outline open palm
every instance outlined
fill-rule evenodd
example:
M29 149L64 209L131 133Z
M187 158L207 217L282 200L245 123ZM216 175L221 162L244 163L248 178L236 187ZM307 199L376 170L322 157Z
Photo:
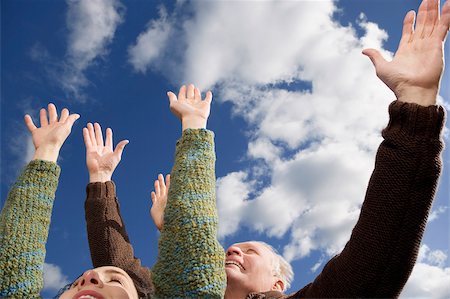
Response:
M151 192L152 205L150 214L155 224L159 231L161 231L163 227L164 223L164 213L167 202L168 194L170 186L170 174L166 175L166 182L164 182L164 178L162 174L158 174L158 179L154 183L154 191Z
M70 133L74 122L79 118L79 114L69 114L69 109L64 108L58 121L58 117L56 108L54 104L50 103L48 106L48 117L47 112L44 108L40 110L40 128L36 127L30 115L25 115L25 122L32 135L32 139L36 150L37 149L44 145L47 146L52 146L60 148Z
M124 148L129 141L127 140L120 141L115 150L113 150L113 133L109 127L106 131L106 135L105 142L103 142L103 138L101 126L97 123L93 124L89 123L87 125L83 130L84 141L86 146L86 162L90 177L91 182L98 181L104 182L110 180L115 169L120 162L122 153Z
M447 0L442 10L442 17L439 16L439 0L424 0L421 5L417 17L416 25L414 30L415 15L414 11L410 11L405 17L404 21L402 37L397 51L392 61L389 62L384 59L379 52L373 49L366 49L362 52L367 55L373 62L378 76L396 95L399 100L406 102L414 102L426 106L435 104L444 65L443 56L443 43L446 38L449 27L450 19L450 4Z
M178 98L173 92L168 92L168 95L170 103L170 109L176 116L182 120L192 118L200 118L206 120L208 119L210 112L210 107L212 99L212 93L208 91L204 100L202 100L201 95L199 89L194 87L191 83L187 88L184 84L179 91Z

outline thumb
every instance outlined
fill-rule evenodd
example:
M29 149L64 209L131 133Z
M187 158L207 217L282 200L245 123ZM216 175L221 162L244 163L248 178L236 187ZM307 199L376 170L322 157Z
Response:
M169 91L168 93L167 91L167 95L170 103L171 105L172 103L177 101L177 97L174 93Z
M156 194L153 190L151 193L151 198L153 206L154 205L156 201Z
M122 140L122 141L118 143L114 151L114 153L116 156L117 154L119 158L121 158L123 151L125 147L129 142L129 140Z
M74 122L80 118L80 115L78 114L71 114L67 119L65 122L67 124L71 127L73 126Z
M205 101L209 103L209 105L212 101L212 92L210 91L209 90L206 94Z
M386 62L386 61L382 56L378 50L373 49L369 48L370 49L364 49L361 53L369 57L373 64L376 69L378 68L380 64Z
M170 180L171 176L172 175L168 174L166 176L166 189L168 194L168 191L170 187Z

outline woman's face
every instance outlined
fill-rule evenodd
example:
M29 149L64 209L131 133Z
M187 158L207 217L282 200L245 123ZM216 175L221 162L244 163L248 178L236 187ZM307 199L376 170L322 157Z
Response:
M132 280L127 273L118 267L107 266L92 269L87 271L74 282L71 287L60 296L60 299L111 299L116 298L120 299L124 298L133 299L138 299L138 294Z

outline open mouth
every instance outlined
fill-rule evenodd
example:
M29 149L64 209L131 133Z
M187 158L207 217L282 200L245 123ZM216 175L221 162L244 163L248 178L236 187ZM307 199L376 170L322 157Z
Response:
M73 298L74 299L104 299L104 297L99 293L95 291L91 290L84 290L76 294Z
M225 264L225 266L231 265L235 265L236 266L242 270L246 270L245 269L240 263L233 261L226 261Z

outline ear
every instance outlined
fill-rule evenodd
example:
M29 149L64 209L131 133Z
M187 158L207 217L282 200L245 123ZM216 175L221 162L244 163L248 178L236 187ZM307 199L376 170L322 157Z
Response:
M273 285L271 290L282 292L284 291L284 284L282 280L278 279L277 279Z

